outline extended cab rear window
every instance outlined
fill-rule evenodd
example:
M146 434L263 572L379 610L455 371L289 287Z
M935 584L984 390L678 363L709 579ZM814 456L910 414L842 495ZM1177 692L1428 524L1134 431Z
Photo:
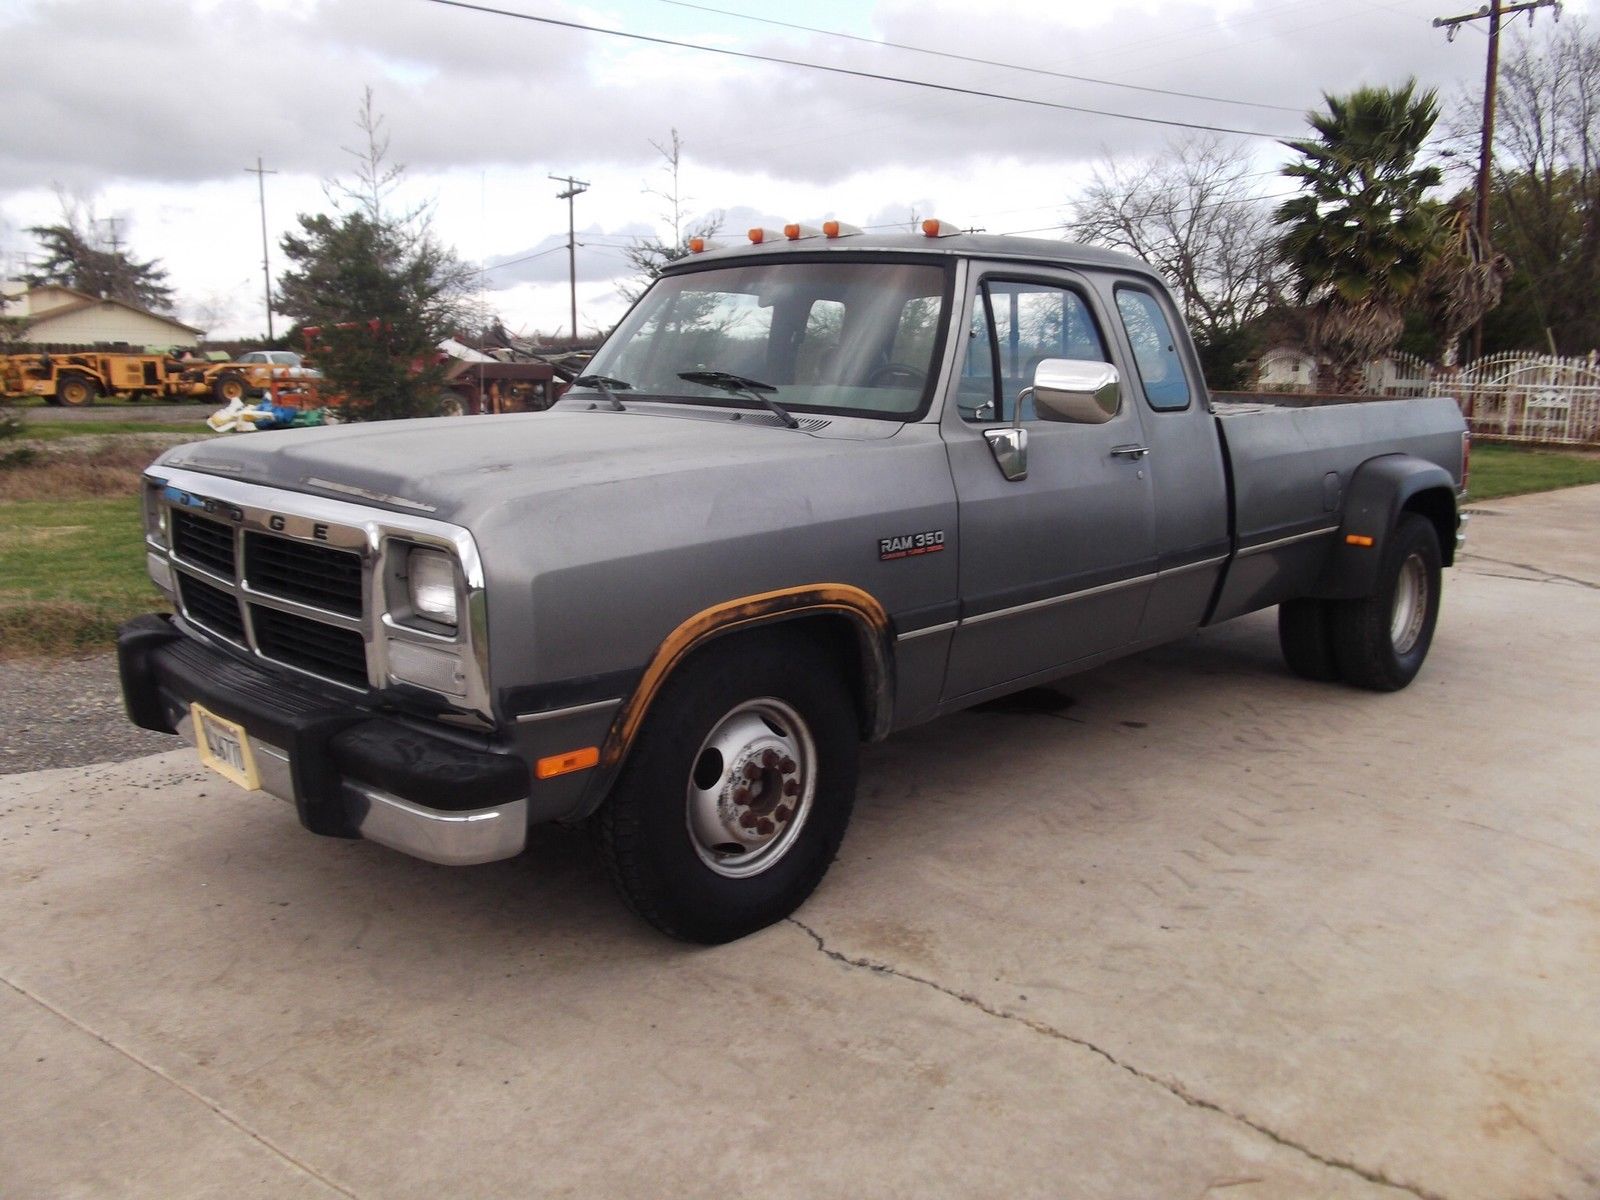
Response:
M1171 325L1156 297L1143 289L1127 285L1118 285L1115 290L1117 307L1134 355L1136 368L1149 406L1158 411L1184 410L1189 406L1191 392Z

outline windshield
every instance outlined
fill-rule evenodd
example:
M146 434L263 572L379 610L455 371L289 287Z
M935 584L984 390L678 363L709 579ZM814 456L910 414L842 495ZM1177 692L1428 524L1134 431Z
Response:
M772 387L768 395L786 409L908 419L923 412L944 317L947 272L939 265L879 262L772 262L698 271L659 279L590 363L585 373L625 383L630 397L683 399L720 404L740 404L726 389L680 379L683 372L723 372Z

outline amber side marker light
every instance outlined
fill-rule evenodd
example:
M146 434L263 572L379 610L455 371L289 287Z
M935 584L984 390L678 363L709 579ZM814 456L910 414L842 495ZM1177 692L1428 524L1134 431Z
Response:
M753 244L761 244L765 242L775 242L785 240L783 233L775 230L763 228L752 228L748 230L749 241Z
M961 228L935 218L930 218L923 221L921 226L922 232L927 238L935 238L953 236L963 232Z
M1352 534L1348 534L1345 539L1346 543L1353 546L1364 547L1372 547L1374 544L1374 538L1366 535Z
M858 227L835 220L828 220L823 223L822 228L823 235L830 239L858 235L863 231Z
M688 247L691 253L699 253L704 252L707 243L703 237L696 236L689 239Z
M589 768L595 766L599 760L599 747L592 746L542 758L537 761L535 769L536 778L543 780Z

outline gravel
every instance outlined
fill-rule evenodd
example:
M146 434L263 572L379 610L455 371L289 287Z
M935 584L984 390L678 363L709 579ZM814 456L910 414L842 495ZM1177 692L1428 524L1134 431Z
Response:
M0 663L0 775L29 771L125 760L180 748L183 744L176 737L139 730L128 721L122 706L115 655L103 654L85 658L61 660L29 659Z

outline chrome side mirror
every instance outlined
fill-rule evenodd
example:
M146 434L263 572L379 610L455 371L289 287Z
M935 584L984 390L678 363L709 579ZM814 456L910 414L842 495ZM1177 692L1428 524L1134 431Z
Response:
M1014 426L984 430L984 435L995 460L1005 479L1015 482L1026 479L1028 471L1027 462L1027 431Z
M1110 421L1120 411L1120 379L1116 367L1108 363L1068 359L1045 359L1036 366L1032 387L1023 393L1031 392L1039 418L1050 421L1086 424L1098 424Z

